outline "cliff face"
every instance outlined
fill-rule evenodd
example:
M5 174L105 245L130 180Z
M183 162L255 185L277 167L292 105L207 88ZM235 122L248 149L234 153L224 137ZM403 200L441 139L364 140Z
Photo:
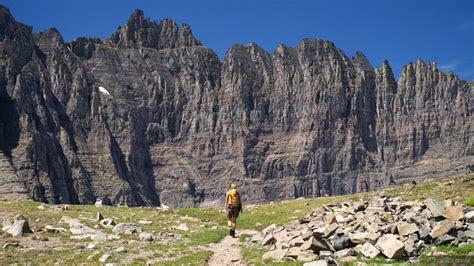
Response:
M350 58L330 42L317 39L303 39L296 48L280 45L272 55L255 44L232 46L222 63L213 51L203 46L192 34L188 25L180 27L168 19L156 24L143 16L143 11L135 11L127 23L108 39L80 38L66 44L56 29L32 34L31 28L15 21L6 7L0 7L0 199L25 198L55 203L93 203L98 196L114 203L141 205L204 206L218 203L230 182L237 181L247 202L259 202L299 197L309 197L365 191L422 178L472 171L474 158L471 114L474 107L470 85L453 74L440 71L434 63L425 64L421 61L405 66L399 79L395 80L388 62L374 69L361 52Z

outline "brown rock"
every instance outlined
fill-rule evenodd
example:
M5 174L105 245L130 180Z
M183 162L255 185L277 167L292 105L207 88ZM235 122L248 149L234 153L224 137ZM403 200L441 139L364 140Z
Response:
M311 250L315 252L322 250L325 250L330 249L330 245L325 241L327 240L317 238L315 237L311 237L311 238L303 243L300 247L301 250Z
M334 223L330 225L325 229L325 230L323 234L324 237L327 238L328 238L334 234L339 227L339 225Z
M398 240L396 235L390 234L386 234L379 238L376 244L376 247L386 256L391 259L395 259L403 257L405 245L400 241Z
M369 258L373 258L377 256L380 252L375 246L368 242L364 244L363 244L360 250L360 254L361 252L365 257Z
M464 219L464 212L462 206L447 206L445 210L445 216L447 219L454 220L460 220Z
M318 255L317 255L312 252L306 251L300 251L300 252L297 258L295 259L298 261L305 262L309 262L314 261L318 259Z
M375 233L351 233L350 232L349 237L352 243L357 244L363 244L367 242L374 244L376 243L378 238L379 238L379 235Z
M264 261L272 260L277 261L281 261L286 255L288 251L288 249L274 249L276 250L269 251L263 254L262 259Z
M416 232L418 232L418 227L413 223L407 223L403 222L397 224L397 230L399 234L403 236L407 236Z
M455 227L455 222L451 220L443 220L445 221L438 222L432 229L430 234L431 238L435 239L448 233Z

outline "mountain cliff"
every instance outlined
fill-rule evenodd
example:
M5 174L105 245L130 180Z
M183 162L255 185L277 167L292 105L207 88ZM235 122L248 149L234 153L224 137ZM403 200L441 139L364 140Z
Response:
M81 38L66 43L55 28L33 34L31 27L16 22L6 7L0 7L0 199L26 198L53 203L92 203L99 197L114 204L123 203L134 205L208 206L218 204L231 181L239 183L245 202L259 202L293 198L361 192L424 178L472 171L474 159L472 123L471 118L474 107L471 85L454 74L440 71L434 62L426 63L419 61L406 65L397 81L387 60L380 68L374 68L361 52L350 58L328 40L304 39L295 47L280 45L272 55L254 43L230 47L222 63L215 53L197 41L188 25L178 26L172 19L154 23L137 9L127 22L107 39Z

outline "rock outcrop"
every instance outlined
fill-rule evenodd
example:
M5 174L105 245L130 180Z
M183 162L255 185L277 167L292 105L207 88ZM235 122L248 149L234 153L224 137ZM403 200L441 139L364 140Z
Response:
M7 8L2 6L0 14L0 199L27 198L50 203L94 203L98 197L106 203L135 205L206 206L216 204L231 181L239 182L245 202L259 202L283 199L360 192L427 177L469 172L473 170L472 109L472 87L454 74L442 72L432 63L418 62L407 64L397 82L387 61L375 69L361 52L350 58L331 42L317 39L303 39L297 47L279 46L272 55L254 43L230 47L222 63L212 50L203 46L193 35L188 25L179 26L173 21L152 22L139 10L134 12L127 23L107 39L79 38L67 44L55 28L32 34L31 28L15 21Z

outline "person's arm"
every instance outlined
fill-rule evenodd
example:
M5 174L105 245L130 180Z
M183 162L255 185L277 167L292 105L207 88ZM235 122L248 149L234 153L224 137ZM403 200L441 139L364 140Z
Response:
M225 197L225 201L224 210L227 210L228 206L228 193L226 193Z
M238 193L239 205L239 211L242 212L243 212L243 208L241 195L239 191Z

